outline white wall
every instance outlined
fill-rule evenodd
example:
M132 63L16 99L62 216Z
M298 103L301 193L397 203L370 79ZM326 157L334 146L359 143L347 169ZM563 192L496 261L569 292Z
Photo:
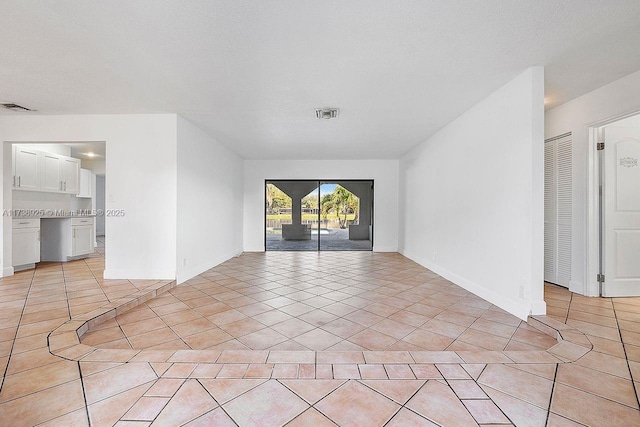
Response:
M400 164L401 212L400 252L446 278L523 319L528 315L546 313L543 292L543 68L535 67L529 69L466 112L402 158Z
M396 252L398 245L398 160L245 160L244 168L244 251L264 251L264 212L265 180L290 179L324 179L329 180L352 179L374 180L374 251L385 252Z
M96 183L95 202L96 206L96 210L105 210L105 202L106 198L105 187L105 176L95 175ZM104 215L96 218L95 225L96 223L96 235L105 235L105 219Z
M546 112L545 117L545 139L572 131L573 151L573 215L572 238L572 280L570 286L572 291L594 296L598 294L598 284L594 272L587 271L587 260L590 253L597 252L597 239L592 239L590 248L587 239L589 231L588 213L594 210L593 199L590 207L588 190L589 180L589 150L589 126L623 115L640 111L640 71L638 71Z
M242 252L243 162L238 156L183 118L178 117L177 128L177 207L177 279L180 283Z
M5 141L0 161L3 165L2 184L2 195L3 209L11 209L11 146L6 142L44 141L57 142L106 141L107 158L106 209L124 209L125 217L106 217L106 229L109 239L106 255L105 278L145 278L174 279L176 272L176 232L177 166L176 158L177 122L175 114L141 115L96 115L42 116L41 115L0 116L0 143ZM11 267L11 221L9 217L3 217L2 238L3 243L2 264L4 275Z

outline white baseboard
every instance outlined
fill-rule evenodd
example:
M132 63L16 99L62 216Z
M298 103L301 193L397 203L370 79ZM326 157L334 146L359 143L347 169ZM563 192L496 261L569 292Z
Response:
M396 246L386 246L374 245L373 250L373 252L398 252L398 247Z
M178 269L176 280L178 285L228 260L242 254L242 251L237 251L224 256L219 257L202 264L188 268L182 269Z
M14 269L11 265L11 267L6 267L2 269L2 277L6 277L14 275Z
M572 292L582 295L592 297L598 297L599 290L597 286L591 290L582 282L571 280L569 283L569 287L568 289Z
M546 304L545 300L540 302L532 302L531 307L531 314L534 315L546 315Z
M175 271L150 271L109 269L104 271L103 276L104 279L125 279L148 280L175 280Z
M410 252L405 251L401 254L414 261L446 279L484 299L523 320L526 320L529 315L534 311L538 312L541 310L546 312L546 306L544 302L534 304L529 304L523 300L518 301L507 298L491 290L446 269L437 264L415 255Z

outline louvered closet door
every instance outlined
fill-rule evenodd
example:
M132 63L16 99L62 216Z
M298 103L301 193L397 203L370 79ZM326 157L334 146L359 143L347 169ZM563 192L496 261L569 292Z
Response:
M568 287L571 279L572 203L572 148L571 135L567 134L560 137L550 139L545 142L545 265L545 281Z
M545 143L545 185L544 189L545 193L544 208L544 281L555 283L557 279L556 238L557 234L556 209L555 153L555 145L552 143Z

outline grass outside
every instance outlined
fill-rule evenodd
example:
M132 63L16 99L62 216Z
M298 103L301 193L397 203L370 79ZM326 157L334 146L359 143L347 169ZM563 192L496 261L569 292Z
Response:
M291 214L267 214L266 217L268 220L291 221ZM322 221L326 220L330 221L334 221L338 220L338 216L335 213L331 213L326 216L322 215L319 217ZM310 221L317 220L318 217L317 214L302 214L302 221ZM352 221L355 219L355 214L347 214L347 220ZM345 217L340 214L340 221Z

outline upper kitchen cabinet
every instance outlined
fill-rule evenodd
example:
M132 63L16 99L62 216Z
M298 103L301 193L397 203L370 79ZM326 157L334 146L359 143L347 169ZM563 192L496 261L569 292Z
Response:
M54 192L63 192L63 188L62 169L61 164L62 160L60 155L49 153L43 153L42 159L41 178L41 191Z
M40 164L42 160L39 150L32 150L27 147L19 146L14 146L13 171L13 188L18 190L35 191L40 191Z
M80 169L80 190L77 197L84 198L92 198L92 174L91 170L85 169Z
M81 161L78 159L67 157L62 158L62 168L63 188L63 192L70 194L78 194L80 191L80 165Z
M14 150L14 156L13 169L15 190L22 190L51 192L69 194L78 194L80 190L80 159L43 151L30 149L26 146L15 145Z

